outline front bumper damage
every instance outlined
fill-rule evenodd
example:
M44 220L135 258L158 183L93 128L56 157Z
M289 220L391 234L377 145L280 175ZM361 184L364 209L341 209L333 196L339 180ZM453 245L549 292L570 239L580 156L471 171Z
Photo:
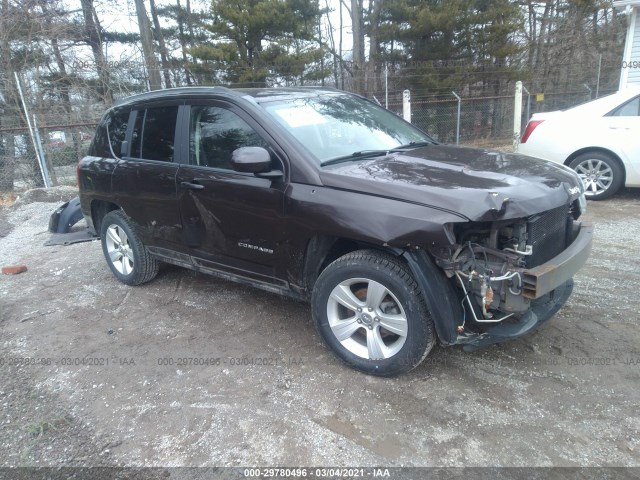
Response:
M593 224L586 222L577 225L578 233L575 239L567 249L549 261L537 267L522 271L523 289L523 296L532 299L537 299L558 288L571 278L584 266L591 252L593 233Z
M486 327L483 332L469 331L458 334L456 344L463 344L463 350L468 352L517 338L533 332L554 316L567 301L572 292L573 286L573 280L569 279L555 289L543 296L531 302L531 309L519 318L512 317L502 322Z
M424 292L440 342L445 345L461 344L467 352L523 336L535 330L555 315L566 302L572 292L574 275L586 262L591 251L593 235L593 225L586 222L574 224L573 241L559 254L544 263L533 268L523 268L516 270L521 280L521 295L528 305L527 311L515 313L506 312L502 319L483 321L480 309L469 300L471 293L453 286L460 286L462 282L459 277L452 282L424 251L414 251L405 253L405 257L416 279Z

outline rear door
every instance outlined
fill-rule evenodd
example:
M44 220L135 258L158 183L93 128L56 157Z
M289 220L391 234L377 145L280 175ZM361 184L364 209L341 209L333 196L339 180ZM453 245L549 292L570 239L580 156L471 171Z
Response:
M178 172L176 181L185 242L196 265L225 272L229 275L286 287L281 259L284 254L284 220L283 216L286 170L284 155L261 127L239 107L224 101L208 100L185 106L181 121L186 127L182 132L186 139L186 157ZM274 168L285 172L284 178L274 179L260 178L252 174L236 172L231 167L230 161L233 150L245 146L260 146L270 151Z
M112 177L112 190L116 201L130 218L146 246L151 250L162 255L174 256L170 250L184 250L181 234L180 212L176 200L176 176L179 164L177 156L180 149L176 142L176 133L178 113L184 108L179 103L151 105L136 107L131 111L127 128L126 140L122 146L122 152L113 152L123 156L117 164Z

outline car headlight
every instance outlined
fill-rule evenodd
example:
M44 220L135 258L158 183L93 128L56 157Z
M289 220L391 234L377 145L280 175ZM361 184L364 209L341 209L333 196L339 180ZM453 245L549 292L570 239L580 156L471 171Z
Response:
M587 203L585 193L581 194L579 198L578 198L581 214L582 215L586 214L587 210Z

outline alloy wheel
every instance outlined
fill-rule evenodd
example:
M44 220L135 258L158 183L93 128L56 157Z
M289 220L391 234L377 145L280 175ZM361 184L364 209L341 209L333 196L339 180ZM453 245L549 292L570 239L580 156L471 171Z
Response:
M107 227L106 238L106 245L109 258L115 269L120 273L124 275L129 275L133 271L134 265L134 258L128 236L120 226L114 224Z
M362 358L373 360L388 359L398 353L406 341L408 333L408 323L406 314L402 306L394 294L382 284L370 279L362 278L351 278L340 283L332 291L329 297L327 307L327 315L329 326L340 343L350 352Z
M590 196L600 195L609 189L613 181L613 171L607 163L598 159L587 159L575 166L575 170L583 182L585 187L585 193Z

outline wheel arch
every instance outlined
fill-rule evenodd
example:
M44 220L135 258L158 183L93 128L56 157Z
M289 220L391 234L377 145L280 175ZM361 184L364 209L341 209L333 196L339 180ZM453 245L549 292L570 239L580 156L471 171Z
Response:
M571 162L581 155L586 153L593 152L604 154L610 156L613 160L617 162L621 168L623 173L623 187L626 183L626 169L624 163L621 159L620 156L611 150L603 147L590 147L582 148L572 153L564 162L564 166L569 166Z
M323 270L336 259L353 251L365 249L376 250L393 255L406 264L423 294L432 318L437 336L441 344L450 345L457 343L457 325L461 324L464 316L458 294L450 281L432 259L424 249L410 250L369 244L352 239L319 235L310 240L305 254L304 273L305 286L310 296L316 281Z
M465 315L461 302L461 298L452 283L435 263L429 254L423 249L404 251L402 255L423 294L435 328L436 334L441 344L446 345L453 345L458 343L458 337L457 326L462 324Z
M312 290L318 277L325 268L334 261L342 256L354 251L366 249L379 251L393 254L394 256L401 257L402 253L401 249L390 247L384 247L348 238L325 235L316 235L308 242L304 257L303 276L304 284L309 295Z
M97 234L100 235L102 219L103 219L105 215L111 211L117 210L121 210L121 207L112 202L101 200L96 199L91 202L91 216L94 228Z
M106 202L99 206L103 211L109 209L101 220L104 235L101 235L101 244L104 256L110 269L117 279L124 284L133 286L148 282L157 276L159 269L159 261L147 249L130 224L127 216L121 208L111 208L116 205ZM113 228L113 232L106 232Z

